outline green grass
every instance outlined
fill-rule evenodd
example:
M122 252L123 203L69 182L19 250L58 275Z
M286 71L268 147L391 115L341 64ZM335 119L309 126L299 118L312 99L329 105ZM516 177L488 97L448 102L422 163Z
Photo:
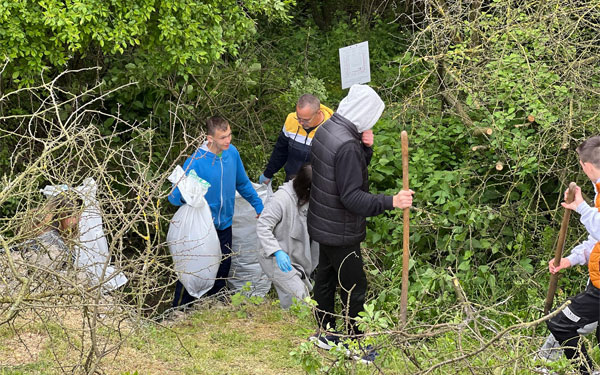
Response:
M281 310L270 298L257 305L253 303L237 306L214 303L197 306L195 310L177 318L156 323L149 322L122 330L122 343L118 350L104 357L100 367L103 373L123 375L169 374L238 375L303 374L307 373L336 375L396 374L414 374L438 363L478 349L482 343L467 334L458 339L456 331L442 332L432 337L407 341L394 341L391 336L383 335L374 339L382 348L377 365L368 367L346 359L342 353L337 354L324 351L307 342L307 337L314 331L315 323L310 314L294 314ZM8 326L0 326L0 375L33 374L60 374L70 372L85 359L78 348L89 348L89 342L79 340L76 328L78 324L75 314L69 317L69 329L65 329L57 322L46 323L16 324L17 332ZM534 374L533 367L542 365L533 362L530 353L544 340L530 330L507 337L480 354L435 370L431 374L470 374L473 368L477 374ZM100 341L114 346L118 343L115 332L108 329L99 330ZM564 360L547 366L566 375L569 364ZM592 354L596 360L600 353L596 347ZM27 345L28 349L23 349L20 339Z

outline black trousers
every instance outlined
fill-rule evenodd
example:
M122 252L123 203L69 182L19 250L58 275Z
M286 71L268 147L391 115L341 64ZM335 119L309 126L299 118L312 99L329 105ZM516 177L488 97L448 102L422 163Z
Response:
M580 341L580 336L577 330L585 326L598 322L600 313L600 289L593 286L590 282L584 291L571 299L571 304L556 316L547 322L547 326L557 340L565 347L564 352L566 357L571 360L575 360L581 362L579 370L582 374L586 375L590 373L589 369L593 369L593 365L584 344L579 349ZM597 336L600 331L600 327L597 331Z
M216 231L220 242L221 252L222 256L214 286L204 295L209 296L214 295L226 287L226 283L231 265L232 227L230 227ZM196 298L190 295L185 289L182 283L178 280L176 284L175 295L172 304L173 307L175 307L187 304L195 300Z
M342 314L344 318L346 331L351 335L361 334L354 320L363 309L367 287L367 280L363 268L363 261L360 250L360 243L348 246L329 246L320 244L319 264L317 268L313 290L318 309L316 317L321 329L336 329L335 304L336 288L340 286L340 295L343 308Z

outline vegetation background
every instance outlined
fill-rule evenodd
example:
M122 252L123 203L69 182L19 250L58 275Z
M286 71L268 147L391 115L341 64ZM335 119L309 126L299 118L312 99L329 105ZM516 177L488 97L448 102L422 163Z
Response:
M419 1L295 0L203 1L165 0L0 1L0 211L3 248L22 240L16 230L43 197L37 192L47 184L79 185L87 176L96 178L114 261L121 262L131 281L123 297L123 307L135 306L138 322L129 330L114 324L101 327L87 319L77 331L59 320L55 302L60 294L1 298L3 316L0 327L9 344L33 328L23 322L40 322L28 314L48 313L34 330L47 338L66 341L80 356L69 356L67 350L49 355L37 368L0 360L1 374L75 370L83 373L123 371L106 362L141 336L153 343L147 330L164 329L147 323L167 306L174 280L165 240L169 219L176 210L165 202L170 186L165 177L202 141L204 118L219 114L229 119L250 179L256 181L265 166L284 119L301 93L312 92L334 110L347 91L341 89L337 54L340 47L369 40L372 84L388 107L375 128L375 152L370 168L371 192L391 194L401 189L400 130L410 133L410 187L417 192L411 216L411 253L408 324L399 324L402 221L400 212L392 212L370 219L365 251L370 288L364 322L384 354L379 367L360 370L340 356L325 356L298 340L313 328L309 312L299 306L294 313L301 329L283 334L274 347L296 342L291 362L278 373L356 373L535 373L537 364L532 355L547 333L544 325L528 324L540 318L548 281L547 262L552 257L563 212L559 203L569 181L577 181L590 201L595 192L579 169L575 148L583 139L599 133L598 96L600 89L600 1L423 0ZM227 311L242 312L240 319L264 315L274 327L292 318L266 302L258 314L248 313L258 301L239 298ZM560 302L584 288L587 278L584 267L564 271L556 301ZM566 249L584 238L585 231L572 220ZM202 313L182 325L191 331L207 324ZM88 296L81 295L79 306L98 306ZM569 367L564 361L550 365L563 372ZM229 354L212 361L229 363ZM241 370L223 370L219 373L245 373ZM171 356L164 363L180 362ZM140 366L139 373L154 373Z

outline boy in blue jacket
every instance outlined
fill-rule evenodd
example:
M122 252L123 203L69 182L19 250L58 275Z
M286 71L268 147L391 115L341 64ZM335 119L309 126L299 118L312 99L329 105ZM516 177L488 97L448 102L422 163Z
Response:
M236 190L251 204L259 216L263 209L263 204L247 175L238 151L231 143L232 135L230 125L226 119L215 116L208 119L206 123L207 129L207 141L192 155L184 162L183 169L188 173L193 169L199 177L210 183L210 187L205 196L211 210L213 220L220 242L222 258L217 274L217 278L212 289L207 292L207 296L213 295L224 289L231 264L232 222L234 212L235 194ZM188 294L179 280L176 285L175 297L173 301L173 308L193 301L194 297ZM170 203L176 206L186 204L176 186L168 197Z

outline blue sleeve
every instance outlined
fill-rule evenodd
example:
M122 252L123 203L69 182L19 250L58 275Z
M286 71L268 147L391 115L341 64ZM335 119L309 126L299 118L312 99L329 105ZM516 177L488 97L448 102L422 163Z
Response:
M172 192L173 193L169 194L168 199L171 204L175 206L180 206L184 204L185 204L185 202L182 197L178 187L175 187Z
M274 174L280 170L284 166L287 161L288 157L288 146L289 140L282 130L273 149L273 150L268 163L264 172L264 176L268 178L272 178Z
M257 214L261 213L263 209L263 204L247 175L241 159L239 153L237 153L236 180L236 189L254 208Z
M180 206L186 203L182 196L180 191L178 187L174 186L174 188L170 195L169 193L168 199L171 204L175 206ZM191 169L190 165L193 159L193 154L192 156L188 157L183 166L183 170L185 171L187 176L188 170L189 169Z

